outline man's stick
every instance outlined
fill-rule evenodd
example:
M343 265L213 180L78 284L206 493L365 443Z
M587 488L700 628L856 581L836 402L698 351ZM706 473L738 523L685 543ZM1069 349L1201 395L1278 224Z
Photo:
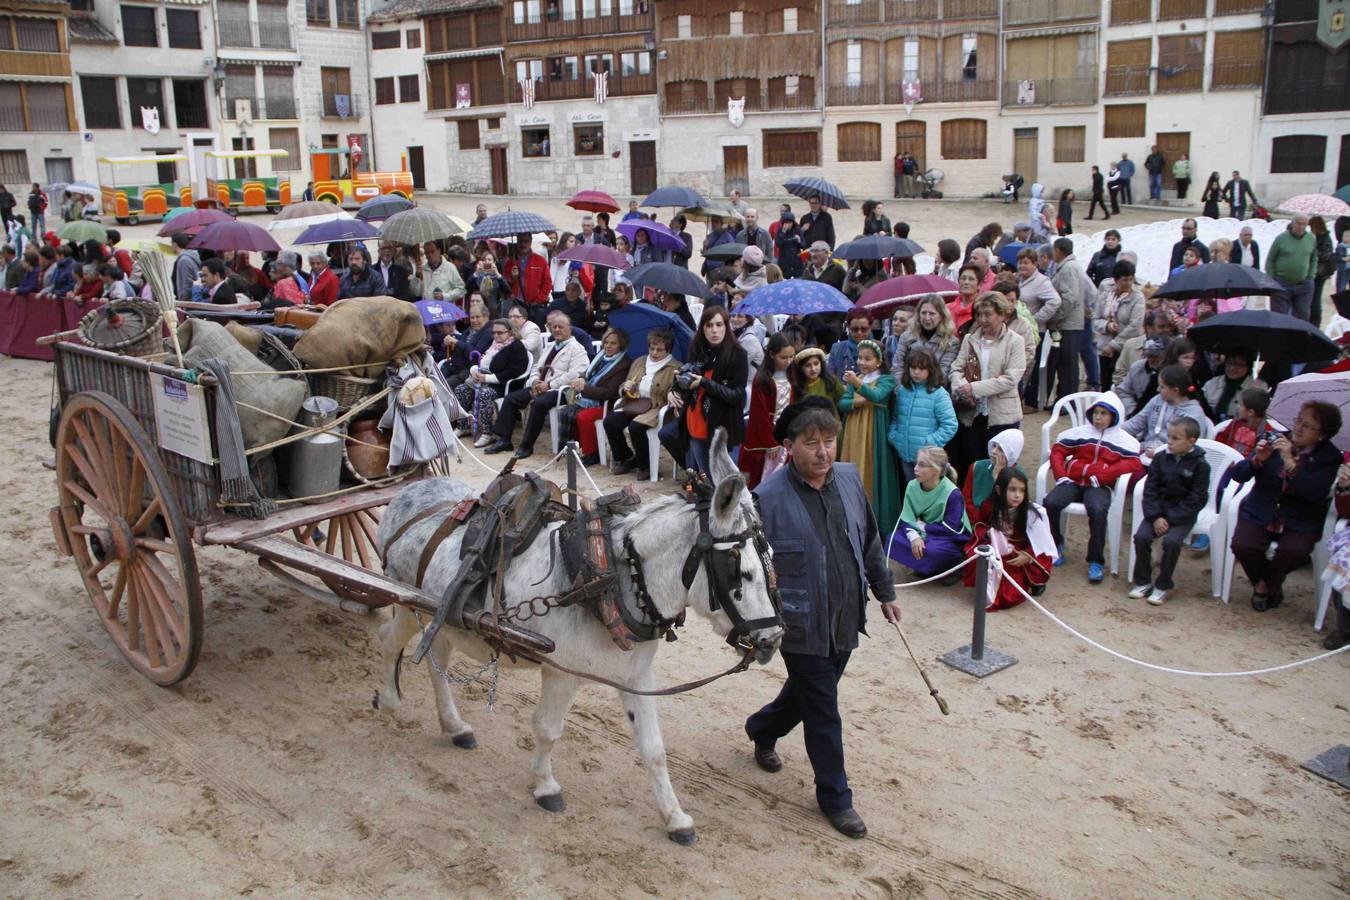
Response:
M937 688L933 685L928 675L918 661L909 645L905 634L896 621L891 623L899 635L910 657L933 698L944 716L949 715L949 710L946 700L940 696Z

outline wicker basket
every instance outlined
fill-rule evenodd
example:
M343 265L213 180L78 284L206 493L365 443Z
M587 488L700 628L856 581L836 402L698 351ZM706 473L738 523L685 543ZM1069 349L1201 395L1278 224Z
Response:
M78 326L80 337L85 344L122 355L144 357L159 353L163 350L163 340L162 313L156 304L137 299L114 300L102 307L90 311L83 316ZM108 331L109 327L121 328L120 322L124 320L143 323L144 327L133 331L129 329L114 337Z
M367 397L378 392L383 386L383 378L364 378L334 373L321 373L309 375L312 394L330 397L337 402L339 411L346 411Z

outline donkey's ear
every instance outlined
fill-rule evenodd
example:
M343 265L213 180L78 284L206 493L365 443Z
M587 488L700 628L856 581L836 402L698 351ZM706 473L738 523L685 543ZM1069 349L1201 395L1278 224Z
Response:
M716 487L712 501L712 513L716 519L725 519L734 514L746 487L745 477L740 473L736 473L718 481Z
M727 450L727 434L725 428L718 427L713 436L709 451L709 474L714 485L720 485L722 481L738 474L738 470Z

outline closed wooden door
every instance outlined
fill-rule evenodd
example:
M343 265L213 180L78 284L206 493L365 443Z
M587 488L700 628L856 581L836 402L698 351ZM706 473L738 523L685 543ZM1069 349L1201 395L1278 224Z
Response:
M1344 135L1341 140L1339 156L1338 173L1336 183L1337 186L1350 184L1350 135Z
M1163 183L1164 189L1175 190L1176 183L1172 173L1172 166L1180 157L1182 153L1189 154L1190 138L1190 132L1174 132L1172 133L1157 133L1155 142L1162 153L1166 162L1163 173ZM1191 179L1195 178L1194 170Z
M491 185L492 193L496 195L505 195L509 193L509 185L507 167L506 147L489 147L490 159Z
M897 122L896 127L896 154L907 152L913 156L917 163L918 170L921 174L925 170L926 150L926 122L914 120Z
M422 146L411 146L407 148L408 158L408 166L415 190L425 190L425 167L423 150Z
M629 143L631 193L641 195L652 193L656 189L657 181L656 146L654 141L635 141Z
M724 193L729 194L734 190L739 190L742 194L749 193L748 168L748 147L743 146L728 146L723 148L724 180Z
M1028 185L1038 180L1039 141L1037 128L1019 128L1014 130L1014 147L1013 172L1022 175Z

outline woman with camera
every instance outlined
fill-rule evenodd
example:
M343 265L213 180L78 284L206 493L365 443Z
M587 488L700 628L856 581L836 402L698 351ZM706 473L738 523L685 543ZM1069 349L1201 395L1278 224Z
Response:
M726 428L728 449L732 454L742 441L744 430L743 416L749 371L748 356L732 334L728 311L722 306L709 306L703 311L697 332L690 346L689 359L677 374L670 401L674 415L663 427L660 434L661 441L677 462L701 473L708 472L708 451L712 436L719 427Z

